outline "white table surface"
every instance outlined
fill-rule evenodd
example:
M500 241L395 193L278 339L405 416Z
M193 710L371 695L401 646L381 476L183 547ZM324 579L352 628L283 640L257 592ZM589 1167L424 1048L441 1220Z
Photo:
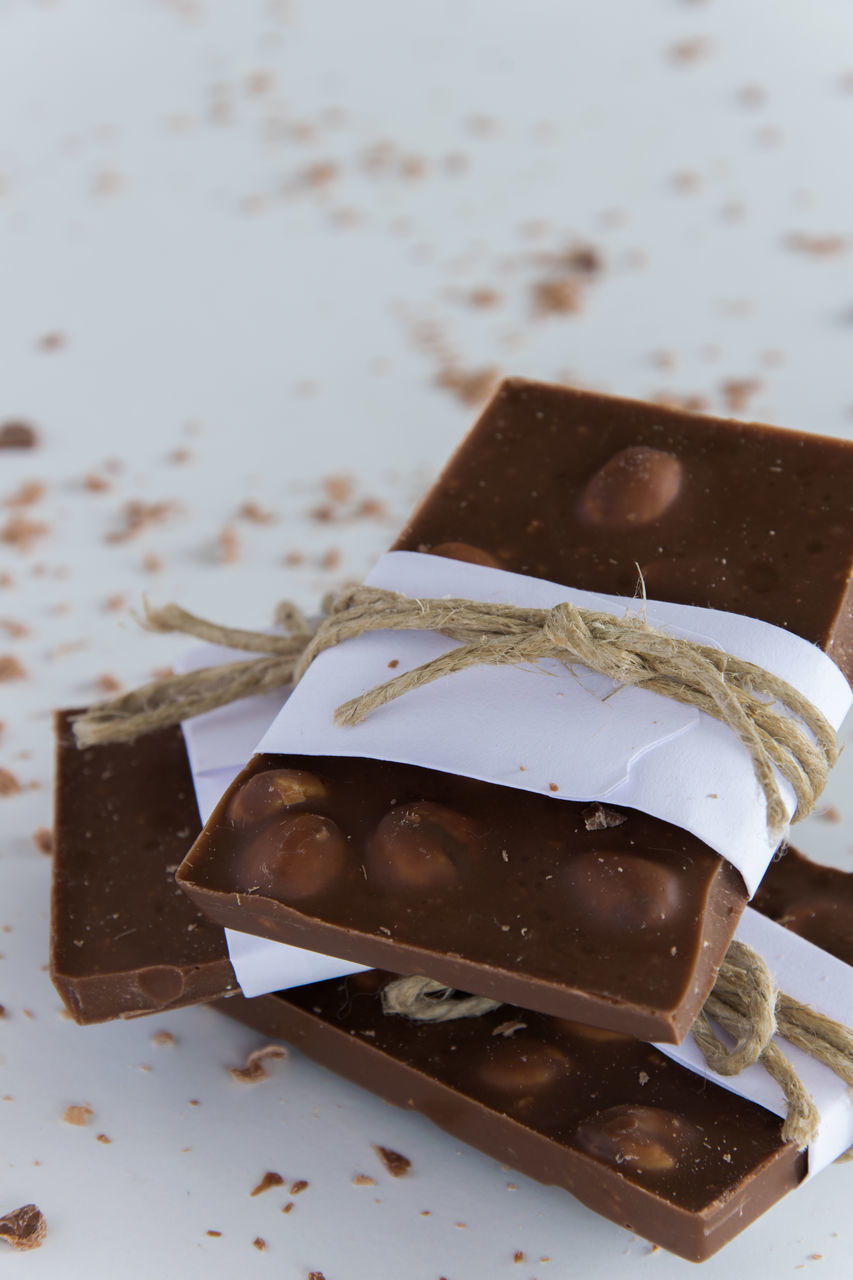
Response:
M139 634L130 613L143 593L244 625L265 625L274 600L289 596L310 609L324 591L365 572L476 412L435 381L442 366L568 379L621 393L700 395L712 410L726 410L726 383L756 380L746 414L848 437L853 431L853 8L839 1L527 0L360 0L171 0L0 0L0 419L29 418L41 434L35 452L0 452L0 503L37 479L46 493L18 514L36 524L30 549L0 540L0 655L18 655L29 676L0 686L0 764L18 777L22 792L0 799L0 1099L0 1213L34 1200L46 1213L50 1234L39 1252L0 1255L2 1271L36 1277L231 1277L241 1271L302 1280L314 1269L330 1280L686 1275L690 1267L582 1209L563 1193L526 1180L292 1054L261 1085L239 1087L227 1073L259 1038L205 1009L83 1030L64 1020L46 974L49 864L31 838L51 821L49 709L91 699L105 673L130 685L171 660L182 642ZM850 1275L852 1169L837 1166L786 1200L702 1270L705 1277L782 1275L814 1267L825 1280ZM531 294L553 254L572 241L594 244L605 263L577 314L535 317ZM827 798L849 821L812 820L798 835L806 850L852 869L849 755ZM129 500L176 505L129 540L111 541ZM331 522L316 518L329 475L352 476L356 495ZM311 1183L283 1217L284 1188L248 1196L266 1169ZM414 1172L395 1182L376 1164L375 1141L408 1154ZM78 1129L61 1119L68 1104L89 1103L93 1122ZM237 515L246 500L274 513L265 526ZM471 305L478 287L501 295L494 307ZM385 514L355 514L362 497L379 499ZM108 480L103 492L82 483L89 472ZM353 1186L358 1171L376 1177L376 1187ZM152 1042L166 1028L176 1044Z

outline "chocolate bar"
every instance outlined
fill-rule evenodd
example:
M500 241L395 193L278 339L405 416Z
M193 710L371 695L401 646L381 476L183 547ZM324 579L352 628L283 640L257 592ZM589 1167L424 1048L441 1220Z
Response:
M654 1040L679 1041L703 1004L748 896L739 872L693 834L636 810L570 801L501 786L429 768L370 759L257 755L230 788L178 873L178 884L217 923L394 971L425 973L457 988ZM588 590L632 593L640 566L649 597L741 613L786 628L826 651L849 678L853 664L853 521L853 447L845 442L755 425L706 419L654 406L519 381L505 383L401 536L394 549L453 558Z
M447 1131L541 1181L562 1186L603 1215L693 1260L708 1257L803 1179L806 1156L781 1141L778 1117L695 1076L651 1047L624 1035L506 1006L483 1017L429 1025L383 1014L377 993L389 974L369 973L250 1000L232 994L217 1007L269 1035L287 1038L312 1057L398 1105L418 1109ZM78 1022L141 1014L204 998L233 982L221 930L199 918L173 881L177 841L189 839L198 825L181 734L176 730L161 730L131 744L78 750L68 733L69 712L57 717L59 770L52 960L54 980ZM769 890L788 885L786 865L796 867L799 892L805 902L853 900L853 874L827 886L824 869L791 852L767 873ZM179 997L150 976L165 971L183 983ZM788 891L784 909L790 914L797 905ZM74 946L81 924L85 946Z
M238 988L221 927L211 924L176 886L173 873L201 827L181 728L168 728L143 736L136 743L78 749L69 725L74 712L60 712L56 718L56 794L50 974L73 1018L81 1024L162 1011L221 996Z

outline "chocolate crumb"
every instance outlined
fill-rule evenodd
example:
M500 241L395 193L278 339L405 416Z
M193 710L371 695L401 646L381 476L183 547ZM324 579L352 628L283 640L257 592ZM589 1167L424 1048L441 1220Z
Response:
M0 449L25 449L34 448L38 443L38 437L35 428L27 422L20 420L8 420L0 425Z
M47 489L43 482L36 480L31 480L23 483L15 492L5 499L5 505L9 507L23 507L33 505L44 497Z
M275 519L274 513L261 507L256 501L245 501L239 508L237 513L238 517L257 524L266 525L274 523Z
M259 1251L265 1251L267 1247L266 1241L262 1237L258 1236L252 1241L253 1246Z
M270 1044L259 1048L251 1052L248 1057L245 1066L241 1068L235 1067L230 1069L230 1073L235 1080L247 1083L257 1082L268 1077L268 1073L263 1064L265 1060L283 1059L287 1057L287 1050L282 1045Z
M299 1194L309 1187L309 1182L304 1179L298 1179L292 1183L289 1193L292 1196Z
M411 1162L409 1158L391 1149L373 1143L374 1148L391 1176L396 1178L407 1175L411 1168Z
M106 695L116 694L122 691L123 687L122 682L116 677L110 673L103 673L95 680L95 686L98 691Z
M752 378L744 378L740 379L731 379L721 384L721 391L725 400L727 410L732 413L740 413L746 411L753 396L762 389L763 384L760 379Z
M33 835L33 842L39 852L49 857L53 852L53 833L49 828L43 827L39 827Z
M152 1035L152 1044L159 1046L175 1045L177 1043L176 1038L172 1032L167 1030L160 1030Z
M585 808L582 813L586 830L593 831L617 827L623 825L627 820L628 816L597 802Z
M148 503L135 499L125 503L122 509L122 525L107 535L106 541L110 543L122 543L134 539L146 529L154 525L165 523L181 510L176 502L166 500Z
M525 1256L523 1250L515 1250L513 1257L513 1263L520 1263L525 1260Z
M308 1280L325 1280L325 1277L323 1273L319 1271L311 1271L308 1275Z
M464 370L456 365L446 365L436 377L436 385L454 393L463 404L474 406L481 404L490 394L500 378L500 372L496 367L490 366L474 370Z
M283 1206L281 1210L282 1214L288 1214L292 1211L294 1207L294 1201L289 1201Z
M220 564L235 564L241 559L241 545L239 536L233 525L227 523L221 531L217 540L216 558Z
M46 1222L39 1208L34 1204L27 1204L0 1217L0 1238L17 1250L24 1251L40 1247L44 1241L47 1230Z
M17 794L22 790L21 784L15 775L10 771L0 766L0 797L6 797Z
M250 1196L254 1197L268 1190L273 1187L283 1185L284 1181L283 1177L279 1173L272 1171L268 1171L250 1192Z
M205 1234L209 1237L219 1238L222 1236L222 1232L218 1230L209 1229Z
M836 806L832 805L826 805L815 812L815 817L820 820L830 823L836 824L842 822L842 815Z
M76 1126L82 1127L89 1124L94 1115L93 1109L87 1104L72 1104L67 1107L63 1115L63 1120L67 1123Z
M787 237L786 243L788 248L816 257L827 257L841 254L847 249L847 241L845 237L837 234L819 235L814 235L803 233L793 233Z
M96 1136L96 1140L101 1143L107 1145L111 1144L112 1140L104 1133L100 1133Z
M375 1186L376 1184L375 1179L368 1175L363 1173L359 1173L354 1176L351 1183L355 1186Z
M16 547L24 553L28 552L38 540L50 532L50 527L44 522L31 520L22 516L14 516L0 530L0 541Z

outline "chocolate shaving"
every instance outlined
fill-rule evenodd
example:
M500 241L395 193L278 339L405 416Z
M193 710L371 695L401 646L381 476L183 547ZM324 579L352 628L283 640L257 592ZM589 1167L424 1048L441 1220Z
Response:
M391 1176L397 1178L407 1175L411 1168L411 1160L404 1155L381 1145L373 1144L375 1150Z
M267 1078L269 1074L263 1064L265 1060L282 1059L287 1057L287 1051L283 1046L275 1044L269 1044L254 1050L250 1053L244 1067L230 1067L230 1073L235 1080L245 1083L255 1083Z
M46 1220L37 1205L31 1203L12 1211L0 1218L0 1238L17 1250L23 1251L38 1248L43 1244L47 1231Z

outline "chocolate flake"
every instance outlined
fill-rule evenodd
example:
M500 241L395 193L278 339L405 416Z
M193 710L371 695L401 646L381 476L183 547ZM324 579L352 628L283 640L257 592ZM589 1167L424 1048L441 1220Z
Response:
M22 790L21 784L17 777L10 771L0 766L0 797L5 797L17 794Z
M0 1238L14 1248L23 1251L40 1247L45 1240L47 1229L46 1220L37 1206L31 1203L12 1211L0 1218Z
M391 1176L396 1178L407 1175L411 1168L411 1162L409 1158L393 1150L374 1143L374 1148Z
M582 813L586 830L593 831L617 827L622 825L628 820L626 815L599 803L595 803L584 809Z
M80 1127L84 1127L90 1123L94 1115L93 1109L87 1104L72 1104L67 1107L63 1115L63 1120L69 1124Z
M283 1177L278 1173L274 1171L268 1171L250 1192L250 1196L254 1197L274 1187L283 1185L284 1181Z
M230 1073L235 1080L246 1083L254 1083L266 1078L269 1074L263 1064L265 1060L283 1059L287 1057L287 1051L283 1046L275 1044L269 1044L252 1051L247 1058L246 1064L243 1068L236 1067L230 1068Z

